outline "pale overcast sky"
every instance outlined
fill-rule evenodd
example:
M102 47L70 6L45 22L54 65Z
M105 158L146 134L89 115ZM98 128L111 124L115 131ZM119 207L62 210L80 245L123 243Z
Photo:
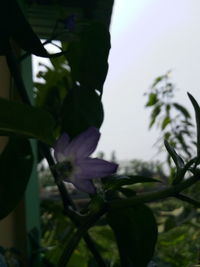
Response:
M105 110L105 120L102 129L102 138L97 150L105 151L108 158L112 150L116 150L117 158L122 159L130 159L137 158L147 160L152 159L155 154L155 149L151 148L156 139L157 135L156 131L148 131L149 117L149 112L143 108L146 100L143 95L145 91L151 84L154 78L160 75L165 74L168 70L172 70L172 78L176 85L180 89L177 94L177 101L189 107L191 106L186 94L189 90L200 102L200 0L194 0L116 0L115 3L111 27L112 47L109 59L109 71L104 88L104 94L103 99Z
M101 129L102 135L97 151L104 151L108 159L112 151L115 150L118 159L132 159L137 158L147 160L152 159L156 151L152 146L158 136L156 131L148 131L149 117L149 111L144 109L146 99L143 95L156 77L160 75L165 74L168 70L172 70L172 78L176 85L180 89L177 94L177 100L189 107L191 106L186 94L187 90L192 93L196 99L200 101L200 0L115 0L115 3L111 27L112 48L110 53L109 62L110 67L104 88L103 100L105 111L105 120Z

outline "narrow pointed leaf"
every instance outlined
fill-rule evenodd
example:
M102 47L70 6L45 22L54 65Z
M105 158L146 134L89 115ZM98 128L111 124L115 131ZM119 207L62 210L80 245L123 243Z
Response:
M32 152L29 140L26 139L12 138L1 155L0 158L0 219L5 217L16 207L20 200L22 198L29 180L32 169L33 159Z
M183 106L177 103L173 103L173 106L183 114L185 118L189 119L191 117L189 111Z
M166 116L163 121L161 127L162 130L164 130L171 121L170 117L168 116Z
M88 25L83 31L80 35L80 39L73 42L69 45L69 53L68 58L72 73L72 78L73 76L74 81L79 81L81 85L94 89L96 89L102 92L102 88L107 74L108 68L108 56L110 48L110 37L109 32L104 24L95 22Z
M196 120L197 134L197 156L199 159L200 155L200 108L197 102L193 96L189 93L188 92L188 97L189 97L194 109L195 113Z
M100 96L94 91L87 88L80 86L76 86L78 87L73 88L70 92L66 97L63 104L62 113L62 123L63 131L67 132L71 137L73 137L79 134L84 131L91 126L98 128L100 128L104 118L104 114L103 107Z
M147 101L146 107L148 107L152 106L158 102L158 99L157 94L153 93L152 92L149 96L148 103Z
M150 125L149 123L149 128L150 128L154 125L157 118L161 111L161 106L163 106L159 103L157 103L152 111L151 116Z
M23 14L16 0L8 0L4 1L1 1L0 6L0 12L1 38L3 35L3 43L5 42L7 45L3 47L1 43L0 46L0 50L1 54L5 54L6 50L8 47L8 45L10 38L14 39L19 45L21 48L30 53L39 56L44 57L48 57L48 54L37 36L33 31L30 25Z
M21 103L15 102L0 98L0 135L8 135L15 134L23 136L30 138L34 138L39 140L48 144L52 144L54 142L53 131L55 123L53 119L49 113L39 108L31 107L27 105Z
M173 147L169 144L167 140L165 140L164 143L167 150L169 154L172 158L178 170L183 169L184 167L184 162L182 158L178 155Z
M154 87L160 82L166 78L166 75L162 75L164 76L160 76L155 79L152 85L152 89Z

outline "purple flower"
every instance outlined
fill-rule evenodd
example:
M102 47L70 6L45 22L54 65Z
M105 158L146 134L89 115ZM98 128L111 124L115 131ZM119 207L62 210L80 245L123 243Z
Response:
M82 133L78 136L71 140L70 140L69 136L65 133L58 139L54 147L54 155L58 163L58 168L60 172L64 177L64 181L71 182L75 187L81 191L89 193L93 195L96 191L95 187L92 181L93 178L100 178L105 177L111 175L115 173L119 165L101 159L88 157L94 152L98 143L100 137L100 133L98 129L94 127L90 127L89 129Z

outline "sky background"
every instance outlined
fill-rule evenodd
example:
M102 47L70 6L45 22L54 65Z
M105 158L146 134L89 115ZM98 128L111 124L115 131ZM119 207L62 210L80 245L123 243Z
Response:
M103 101L105 112L105 119L101 130L102 136L96 152L101 151L105 152L106 158L109 159L112 151L116 150L116 155L118 160L140 159L147 160L165 158L161 155L155 157L156 149L152 147L158 136L157 130L148 131L149 118L150 112L144 108L146 101L143 93L148 89L156 77L165 74L168 70L172 70L172 80L176 85L179 90L176 95L176 101L185 105L192 111L191 105L185 92L189 91L200 102L200 0L136 0L132 1L128 0L115 0L111 26L111 42L112 46L109 58L109 70L104 89Z
M104 151L108 158L112 150L115 150L118 159L131 159L136 158L145 160L165 158L160 155L155 157L156 149L152 147L158 136L158 132L155 130L148 131L148 128L150 111L143 108L146 102L144 93L150 86L156 77L166 73L168 70L172 70L172 80L176 85L178 89L176 96L176 100L185 105L193 112L189 101L186 94L187 91L193 94L196 99L200 101L200 0L136 0L132 1L126 0L116 0L113 13L111 28L112 48L110 52L109 63L110 67L104 88L104 92L103 101L105 109L105 119L102 129L102 137L98 149Z

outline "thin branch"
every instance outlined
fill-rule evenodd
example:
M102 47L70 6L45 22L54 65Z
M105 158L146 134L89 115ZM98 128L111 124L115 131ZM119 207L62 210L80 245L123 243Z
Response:
M194 206L198 208L200 208L200 202L184 194L180 194L180 193L174 196L176 197L176 198L188 203L193 205Z
M198 181L199 181L199 174L195 174L197 175L192 176L186 180L179 184L170 186L166 189L161 190L157 192L147 193L142 193L133 197L127 199L115 200L110 202L109 205L109 209L117 209L134 206L135 205L141 203L145 203L159 200L164 199L170 197L174 197L185 189L189 187Z
M63 253L60 258L58 263L57 267L62 267L67 266L67 264L74 250L80 241L83 235L87 234L87 232L91 226L95 224L99 219L106 211L107 209L107 205L103 205L100 210L96 213L92 214L90 214L83 224L77 229L76 233L67 240L67 243ZM103 261L102 264L99 265L102 267L106 267L106 265Z
M60 181L59 175L55 167L54 169L53 167L55 164L54 160L51 155L48 147L44 144L40 142L39 143L39 148L41 153L46 159L50 168L51 172L55 182L58 187L62 200L65 211L67 211L70 205L73 209L76 209L75 205L70 197L64 184L61 180Z
M62 34L66 34L66 31L62 32L64 33L55 34L55 33L57 26L58 22L56 20L56 23L52 32L51 37L42 43L43 46L45 46L45 45L50 43L54 40L60 39L59 38ZM50 54L46 57L48 58L51 58L58 57L66 53L63 52L63 51L59 53ZM21 57L20 55L19 62L20 62L27 58L27 57L31 55L31 53L29 52L25 52ZM55 43L54 45L56 46Z

